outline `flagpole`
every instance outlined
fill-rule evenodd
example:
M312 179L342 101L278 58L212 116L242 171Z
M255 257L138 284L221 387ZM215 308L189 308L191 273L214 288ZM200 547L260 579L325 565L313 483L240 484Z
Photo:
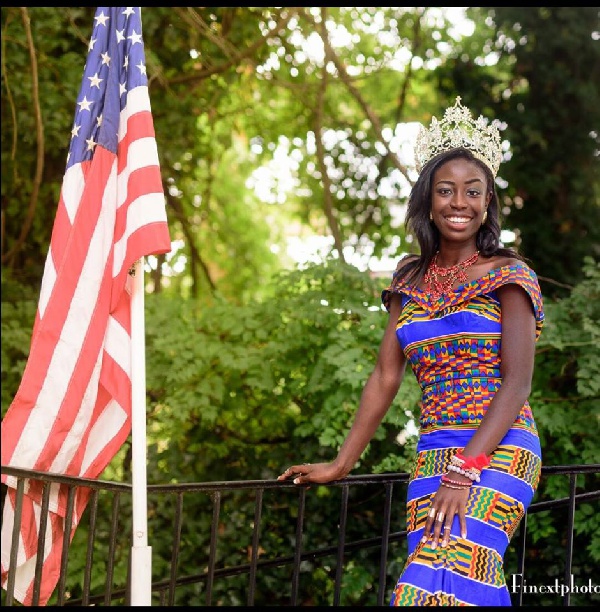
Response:
M144 270L142 257L134 266L131 300L131 348L132 352L131 375L132 399L132 491L133 513L133 543L131 553L131 606L151 606L152 573L151 566L151 548L148 544L147 521L147 481L146 472L147 468L146 413L145 341L144 310Z

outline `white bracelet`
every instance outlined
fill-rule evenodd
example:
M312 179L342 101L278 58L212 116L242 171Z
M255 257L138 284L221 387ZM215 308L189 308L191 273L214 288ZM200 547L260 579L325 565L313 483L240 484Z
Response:
M480 478L478 473L474 471L469 470L469 471L463 469L455 465L449 464L447 469L468 477L471 480L475 482L480 482Z

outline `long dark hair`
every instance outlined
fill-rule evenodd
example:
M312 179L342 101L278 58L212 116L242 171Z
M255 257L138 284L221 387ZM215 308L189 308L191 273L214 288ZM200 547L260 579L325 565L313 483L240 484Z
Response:
M483 256L501 255L525 260L515 249L500 246L500 240L499 201L493 175L490 169L468 149L460 147L439 154L428 161L424 166L410 194L405 222L406 230L417 239L420 249L420 256L410 255L406 256L406 264L402 265L398 273L409 283L419 285L429 265L439 248L440 238L438 229L431 221L429 217L431 210L434 174L442 165L451 160L461 158L476 163L485 174L487 191L492 194L487 209L487 219L478 232L476 238L476 246Z

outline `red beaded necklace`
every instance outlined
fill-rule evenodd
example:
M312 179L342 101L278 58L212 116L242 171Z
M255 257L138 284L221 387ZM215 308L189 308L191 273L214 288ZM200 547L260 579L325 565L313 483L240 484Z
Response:
M477 251L468 258L450 267L444 268L438 266L437 263L439 252L436 253L429 266L425 274L424 279L425 286L431 294L432 298L436 300L440 297L449 293L456 282L464 283L467 280L466 269L473 265L478 259L479 251Z

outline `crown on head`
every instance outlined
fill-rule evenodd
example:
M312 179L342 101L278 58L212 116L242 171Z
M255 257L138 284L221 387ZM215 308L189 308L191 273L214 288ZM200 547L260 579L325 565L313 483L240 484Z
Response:
M494 120L490 125L482 115L476 120L472 119L470 110L462 105L458 96L454 105L446 109L442 121L432 118L429 130L421 125L416 139L415 152L416 167L419 172L428 161L438 154L455 148L462 147L470 150L475 157L487 165L495 177L502 159L501 137L498 127L500 121Z

